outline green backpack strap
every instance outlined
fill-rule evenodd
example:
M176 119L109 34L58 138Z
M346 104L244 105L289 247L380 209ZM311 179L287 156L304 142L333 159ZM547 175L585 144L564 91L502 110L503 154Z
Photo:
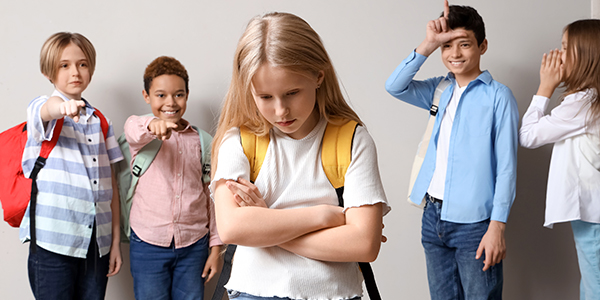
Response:
M204 130L200 129L196 126L192 125L193 128L198 132L201 144L202 158L202 163L203 183L210 183L211 163L211 152L212 136Z
M130 182L126 194L120 191L121 199L120 198L121 216L121 220L122 235L122 240L128 243L131 231L129 220L133 197L139 179L147 170L156 156L162 144L162 140L154 139L139 151L132 163L129 175L130 177ZM123 134L119 137L118 141L124 156L126 156L126 161L131 161L131 156L128 143L126 142L125 135ZM122 183L121 179L117 179Z

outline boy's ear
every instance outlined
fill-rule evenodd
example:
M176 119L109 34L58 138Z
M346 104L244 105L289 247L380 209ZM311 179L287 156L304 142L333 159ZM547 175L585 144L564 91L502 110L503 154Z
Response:
M150 98L148 94L145 89L142 92L144 99L147 104L150 104Z
M484 39L482 43L479 45L480 51L480 55L482 55L486 52L488 47L488 43L487 39Z
M52 83L53 85L52 79L47 75L42 73L44 77L48 79L50 83Z

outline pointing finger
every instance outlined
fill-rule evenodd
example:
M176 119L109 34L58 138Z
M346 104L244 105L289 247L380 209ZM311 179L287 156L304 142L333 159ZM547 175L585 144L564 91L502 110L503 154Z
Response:
M449 5L448 0L444 0L444 12L443 17L447 19L449 14Z

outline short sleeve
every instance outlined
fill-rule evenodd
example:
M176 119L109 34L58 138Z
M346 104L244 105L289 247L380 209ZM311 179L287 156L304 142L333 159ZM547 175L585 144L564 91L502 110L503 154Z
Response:
M383 215L387 214L391 209L387 201L381 180L378 165L376 146L371 136L363 126L358 126L355 133L352 148L352 160L345 176L344 191L343 196L345 209L352 207L359 207L365 205L373 205L379 203L383 203Z
M241 144L239 128L235 127L226 132L219 147L217 156L218 160L216 170L210 185L211 198L214 200L215 183L222 179L231 180L237 180L238 178L242 178L249 180L250 169L248 161L245 155Z
M27 116L28 138L33 140L37 143L40 143L46 140L49 141L52 137L54 128L56 124L56 120L52 120L45 125L41 118L41 108L46 102L50 98L47 96L40 96L31 101L27 109Z

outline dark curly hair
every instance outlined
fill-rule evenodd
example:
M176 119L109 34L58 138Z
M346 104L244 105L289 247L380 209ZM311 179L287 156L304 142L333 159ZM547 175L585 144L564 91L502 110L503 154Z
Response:
M155 78L162 75L175 75L180 77L184 80L185 84L186 93L190 91L188 85L189 79L188 74L184 66L176 59L172 57L162 56L157 58L150 63L145 70L144 77L143 76L144 83L144 87L145 91L149 94L150 87L153 80Z

